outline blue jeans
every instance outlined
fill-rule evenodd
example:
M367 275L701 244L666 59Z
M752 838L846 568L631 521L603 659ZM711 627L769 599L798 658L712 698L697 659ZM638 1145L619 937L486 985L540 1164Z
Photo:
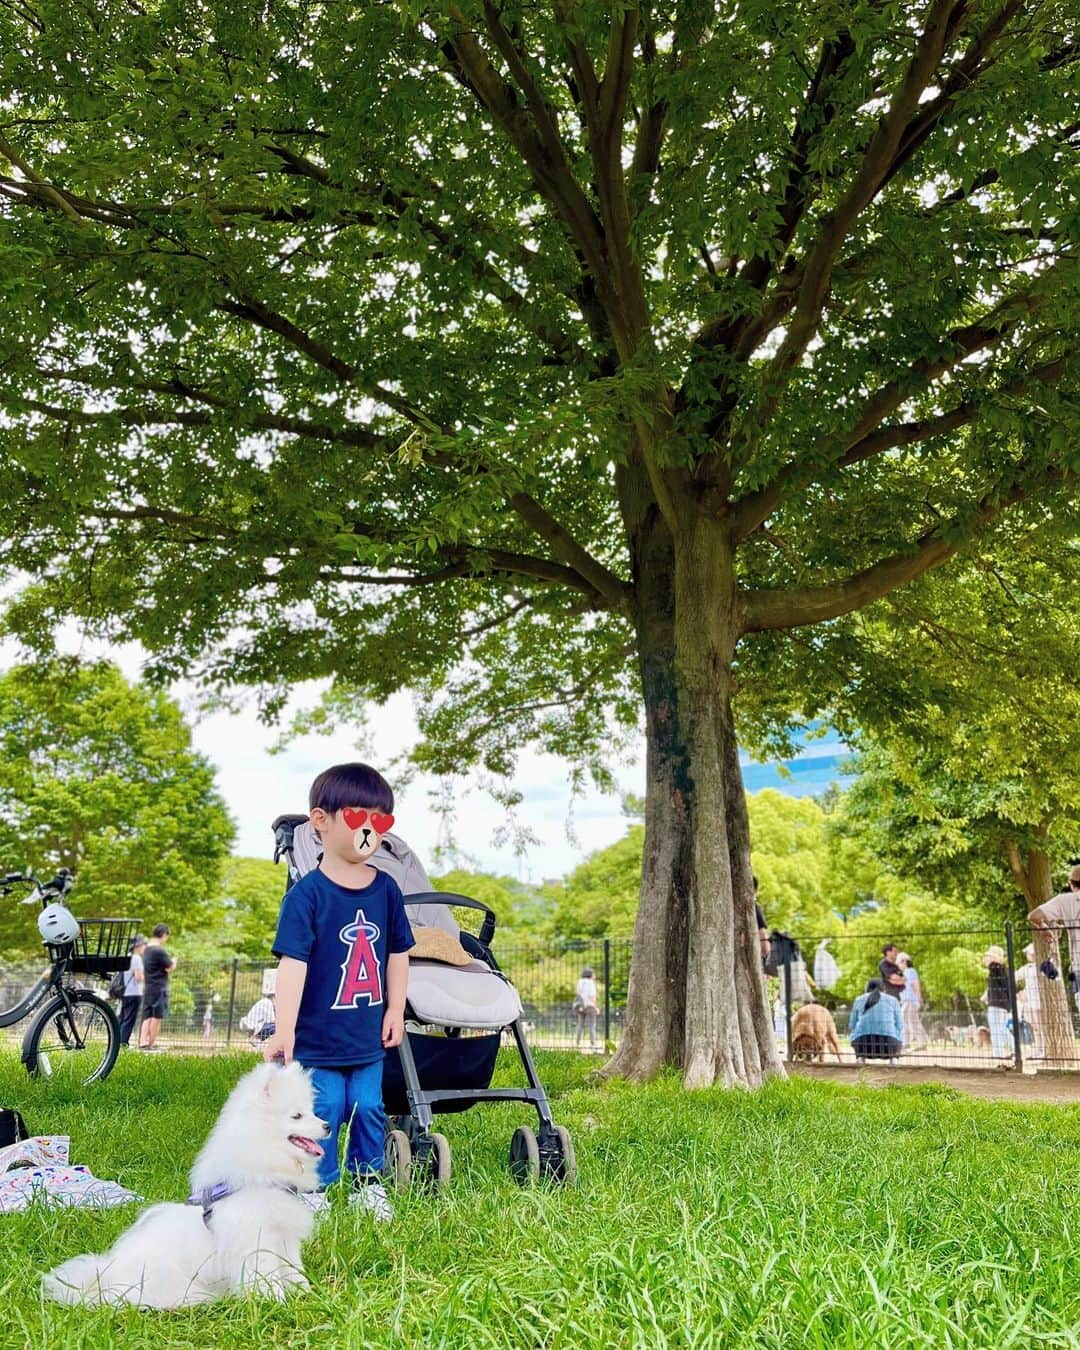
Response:
M346 1169L351 1175L361 1177L381 1174L383 1167L385 1116L382 1098L383 1062L381 1058L375 1063L356 1068L312 1067L311 1074L315 1097L315 1113L329 1126L330 1136L323 1142L324 1154L318 1165L320 1188L324 1189L339 1179L338 1138L342 1125L347 1129Z

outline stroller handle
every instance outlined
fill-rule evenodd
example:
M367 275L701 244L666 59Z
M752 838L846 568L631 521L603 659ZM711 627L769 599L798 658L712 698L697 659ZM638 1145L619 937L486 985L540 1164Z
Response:
M496 928L496 915L489 906L473 899L456 893L438 892L434 891L403 895L405 906L435 905L439 904L449 907L463 907L481 911L485 916L477 939L486 947L490 944Z

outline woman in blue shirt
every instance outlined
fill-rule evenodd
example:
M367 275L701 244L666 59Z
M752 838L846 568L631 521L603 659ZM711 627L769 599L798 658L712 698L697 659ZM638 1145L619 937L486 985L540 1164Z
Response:
M849 1020L849 1035L852 1047L858 1059L880 1058L889 1059L899 1056L902 1048L903 1018L898 999L882 995L883 981L876 978L868 981L865 992L854 1001Z

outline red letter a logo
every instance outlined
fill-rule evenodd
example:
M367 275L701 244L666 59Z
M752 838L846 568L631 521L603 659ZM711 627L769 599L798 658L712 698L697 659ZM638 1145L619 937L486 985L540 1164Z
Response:
M379 927L367 920L362 910L358 910L355 920L342 929L339 937L349 947L346 959L342 965L342 978L333 1009L353 1009L360 998L365 998L369 1005L382 1004L381 971L373 944L379 936Z

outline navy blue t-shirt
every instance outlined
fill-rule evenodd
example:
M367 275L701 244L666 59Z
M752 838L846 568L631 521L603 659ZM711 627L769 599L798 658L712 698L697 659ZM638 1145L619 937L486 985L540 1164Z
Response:
M379 871L370 885L361 889L342 887L314 868L289 890L281 907L273 953L307 962L307 973L297 1020L294 1055L303 1066L359 1066L379 1060L384 1053L381 1041L385 1001L385 974L388 955L409 950L415 943L396 881Z

